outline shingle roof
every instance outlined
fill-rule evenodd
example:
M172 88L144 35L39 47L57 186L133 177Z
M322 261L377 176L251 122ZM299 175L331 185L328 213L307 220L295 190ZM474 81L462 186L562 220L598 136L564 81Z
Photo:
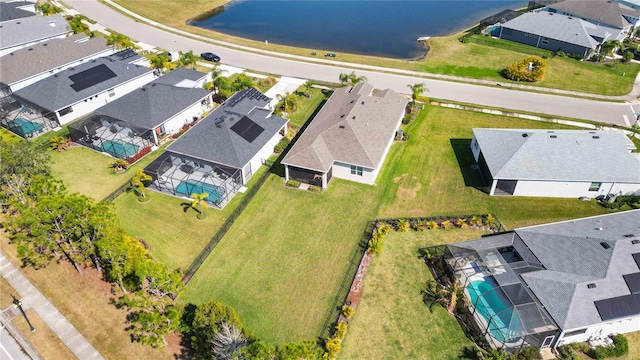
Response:
M264 108L271 100L254 88L236 93L222 105L214 110L211 114L199 122L173 143L167 147L167 151L237 168L243 168L288 121L276 115L272 115L270 110ZM230 128L244 118L249 119L264 129L251 143Z
M63 35L69 32L67 29L68 24L64 17L58 13L47 17L41 16L33 16L14 21L5 22L0 25L0 49L5 49L32 42L36 42Z
M15 92L13 95L50 111L56 111L76 103L82 100L90 97L151 72L154 70L141 66L133 65L105 58L98 58L58 73L37 82ZM71 86L75 83L69 77L98 66L103 64L111 70L116 76L79 91L75 91Z
M181 83L185 80L196 82L201 80L207 76L208 74L195 70L182 67L179 67L167 73L166 73L159 78L154 81L157 83L161 83L175 86Z
M172 86L157 82L158 79L107 104L96 110L96 113L109 116L116 119L123 120L135 125L141 126L148 129L152 129L160 125L186 109L199 102L212 92L199 88L187 88Z
M531 12L523 14L501 25L501 27L526 32L561 41L567 43L579 45L591 49L595 49L599 42L594 37L604 38L607 34L616 36L621 33L621 29L616 29L608 26L592 24L579 18L556 14L549 12L542 11L540 12Z
M79 34L67 38L59 39L52 39L24 48L15 51L0 58L0 83L10 85L19 81L38 75L74 62L109 50L111 48L106 45L106 39L102 37L89 38L83 34Z
M37 15L34 12L22 9L20 7L34 7L35 3L26 1L13 1L11 2L0 2L0 22L2 22L24 18L33 16Z
M638 19L640 16L640 12L616 1L602 0L589 1L587 6L584 1L574 0L568 0L548 5L549 8L558 10L565 13L598 23L605 24L618 28L622 28L631 25L627 17Z
M334 161L338 161L370 168L377 168L384 159L386 146L389 140L394 134L408 100L391 90L385 90L372 93L374 87L367 83L360 83L355 86L347 86L336 90L286 155L281 163L324 172L329 170Z
M481 129L476 127L473 132L494 179L541 180L573 181L640 182L640 158L629 152L636 146L620 131L562 130Z

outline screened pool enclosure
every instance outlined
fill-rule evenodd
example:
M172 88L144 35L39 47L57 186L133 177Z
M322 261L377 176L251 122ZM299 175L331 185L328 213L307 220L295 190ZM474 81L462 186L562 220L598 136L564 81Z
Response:
M34 138L54 129L59 126L54 113L48 112L41 109L24 101L21 101L11 96L5 96L0 101L0 125L8 130L25 139Z
M550 316L519 276L524 273L544 269L537 259L514 232L486 237L482 239L441 246L432 247L426 250L432 257L427 261L437 277L458 282L468 303L467 307L480 332L481 336L485 338L491 347L513 350L529 346L539 348L550 347L557 335L558 328Z
M112 156L133 162L139 152L154 145L154 138L152 130L136 126L129 123L106 116L98 114L93 114L68 126L70 136L73 141L80 144L101 152L106 152Z
M194 193L198 194L207 193L208 195L206 202L211 206L222 209L242 187L241 171L238 169L172 153L167 151L155 160L144 169L145 173L152 177L152 184L148 187L179 197L189 197Z

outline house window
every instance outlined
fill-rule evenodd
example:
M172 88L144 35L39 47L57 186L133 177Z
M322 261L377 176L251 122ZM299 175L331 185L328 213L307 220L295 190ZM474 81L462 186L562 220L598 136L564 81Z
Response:
M116 95L114 89L109 89L108 92L109 97L112 97Z
M352 175L361 176L363 175L363 168L359 166L353 166L352 164L351 169L351 173Z
M543 44L547 45L549 42L549 38L547 37L543 37L542 40L542 44Z
M588 190L589 191L599 191L602 184L601 182L592 182Z
M588 328L583 328L585 329L580 329L564 333L564 337L569 337L577 335L586 333L587 329Z
M71 106L60 110L59 113L60 116L63 116L73 112L73 108Z

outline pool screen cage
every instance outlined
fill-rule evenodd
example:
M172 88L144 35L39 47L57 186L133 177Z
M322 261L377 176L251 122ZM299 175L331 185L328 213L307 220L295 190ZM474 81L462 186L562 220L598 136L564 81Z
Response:
M221 210L242 187L242 172L238 169L181 155L175 154L167 151L147 166L143 171L153 179L149 187L159 191L180 197L189 197L193 193L209 193L208 198L204 200L210 205Z
M519 275L527 272L545 269L537 259L514 232L484 237L483 239L428 248L424 251L427 255L427 262L436 279L442 283L443 278L453 281L458 281L463 290L466 307L481 333L491 347L511 351L530 346L537 348L549 346L549 339L554 340L558 333L558 329L551 317L523 282Z
M124 159L132 163L137 159L136 155L141 152L148 152L151 147L155 145L154 141L153 130L133 125L127 122L103 115L99 114L93 114L73 123L68 126L70 137L74 142L101 152L105 152L114 157Z
M11 95L0 98L0 125L8 130L25 139L32 139L52 130L59 127L54 113L43 109Z

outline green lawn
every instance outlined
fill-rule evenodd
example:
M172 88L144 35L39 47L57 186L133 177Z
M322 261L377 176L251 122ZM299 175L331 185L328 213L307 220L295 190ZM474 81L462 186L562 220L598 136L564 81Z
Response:
M143 168L159 155L168 144L167 142L160 148L141 159L128 169L125 173L115 174L110 165L115 159L83 146L76 146L65 151L59 152L50 149L52 174L55 178L62 180L69 191L76 192L89 196L97 200L101 200L130 179L137 170Z
M19 142L21 139L20 137L1 127L0 128L0 139L1 139L6 142L11 143Z
M296 102L297 106L295 111L290 114L290 125L295 129L301 128L312 115L320 105L322 102L327 100L331 94L330 91L312 88L310 92L310 97L308 98L303 95L296 95ZM307 90L302 86L296 90L301 93L303 93Z
M421 290L425 289L426 282L433 279L425 263L419 256L418 248L482 237L483 232L467 229L453 229L418 232L412 231L405 233L392 232L386 237L382 254L374 258L368 270L364 284L361 301L351 321L339 359L457 359L462 347L472 345L471 341L466 338L457 321L441 306L434 306L432 313L422 299Z
M114 202L116 206L116 212L126 233L143 240L150 246L150 251L154 259L165 264L171 269L180 268L183 272L188 267L236 207L245 195L241 193L236 194L223 210L213 209L205 209L206 218L202 220L197 219L196 212L192 209L184 210L188 200L149 190L145 194L151 199L143 203L138 201L136 195L132 193L126 193L118 197ZM254 175L248 184L249 188L267 170L263 165Z
M285 187L283 179L276 175L271 176L230 230L189 283L181 300L198 303L217 300L233 307L247 327L259 338L278 344L317 337L321 332L324 321L330 309L351 255L356 248L365 225L374 215L377 188L365 185L334 179L329 189L321 193L314 193Z

